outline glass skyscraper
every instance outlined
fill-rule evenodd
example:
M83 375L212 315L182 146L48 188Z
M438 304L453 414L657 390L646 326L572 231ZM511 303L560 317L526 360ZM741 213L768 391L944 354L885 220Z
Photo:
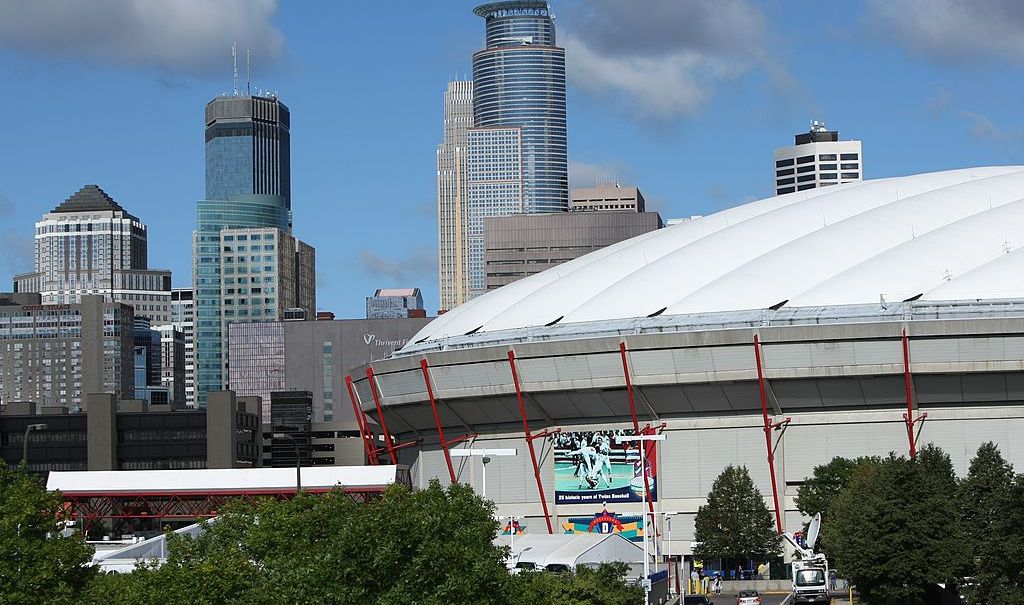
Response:
M519 128L521 133L522 212L560 212L568 210L565 50L556 46L554 23L547 2L532 0L511 0L484 4L473 10L475 14L484 18L486 25L485 48L473 54L474 128Z
M567 212L568 206L565 51L556 45L555 28L547 2L535 0L511 0L480 5L473 12L485 20L485 47L473 54L473 82L461 97L455 97L451 86L446 94L445 115L446 120L445 141L439 149L438 184L439 193L441 308L446 310L486 291L483 218L521 213ZM448 123L458 110L457 102L467 100L471 93L473 124L463 134ZM465 152L457 147L464 135Z
M206 200L231 200L234 196L253 194L280 196L286 209L291 209L290 186L290 110L277 99L251 96L228 96L218 98L207 104L205 112L206 178Z
M277 99L251 96L227 96L215 99L206 105L206 199L198 201L197 230L194 235L193 273L195 294L196 404L205 408L207 392L227 387L226 325L230 322L254 319L276 319L284 307L300 306L315 313L315 284L312 276L313 250L291 236L289 109ZM236 243L235 230L272 229L260 235L258 250L249 250L249 233L238 234L247 244ZM225 302L237 303L240 292L244 294L245 316L235 309L225 309ZM283 263L280 258L281 250L290 250L292 256ZM261 311L254 318L248 310L250 303ZM302 279L295 278L301 264ZM264 255L272 258L264 264Z

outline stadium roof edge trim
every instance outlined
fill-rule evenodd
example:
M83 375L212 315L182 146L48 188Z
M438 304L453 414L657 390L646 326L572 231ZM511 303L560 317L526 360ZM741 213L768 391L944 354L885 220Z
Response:
M708 329L720 323L748 326L753 322L787 320L876 321L905 312L887 311L909 303L911 314L930 305L955 308L972 316L988 311L1020 315L1024 293L1024 203L1024 165L971 168L857 182L762 199L623 241L482 295L442 315L419 331L398 355L506 341L601 334L669 326ZM556 325L543 327L557 316L564 316ZM767 309L785 300L786 304L773 312Z

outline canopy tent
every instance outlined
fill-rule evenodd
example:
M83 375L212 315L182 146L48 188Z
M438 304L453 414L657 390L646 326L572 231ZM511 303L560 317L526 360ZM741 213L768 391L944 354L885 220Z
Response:
M622 562L630 565L629 578L637 578L642 576L643 564L643 548L617 534L606 534L589 533L585 534L526 534L514 537L514 542L509 535L499 535L493 542L499 546L512 546L511 559L517 569L542 569L556 571L573 570L580 565L595 567L603 563Z

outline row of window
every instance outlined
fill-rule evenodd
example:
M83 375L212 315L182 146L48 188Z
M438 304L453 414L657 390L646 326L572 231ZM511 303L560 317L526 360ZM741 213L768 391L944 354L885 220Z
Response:
M794 158L789 158L781 159L776 161L776 167L780 168L797 164L804 164L812 162L816 159L814 155L798 156L794 161ZM841 154L832 154L818 154L818 161L835 161L839 159L843 161L859 160L859 153L843 153Z
M800 183L805 182L814 181L816 174L803 174L795 178L785 178L777 180L777 186L791 185L795 182ZM822 173L817 176L822 180L836 180L840 177L834 172L829 173ZM855 172L853 173L841 173L841 178L845 180L848 179L857 179L860 174Z

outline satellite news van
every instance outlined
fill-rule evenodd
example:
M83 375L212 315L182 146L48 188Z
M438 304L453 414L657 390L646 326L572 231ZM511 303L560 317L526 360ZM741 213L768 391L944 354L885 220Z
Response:
M784 533L783 537L793 546L799 558L792 563L791 570L793 604L827 604L831 602L828 586L829 569L827 560L823 554L815 554L813 550L820 531L821 521L821 516L819 512L811 521L807 534L806 547L800 545L796 539L789 533Z

